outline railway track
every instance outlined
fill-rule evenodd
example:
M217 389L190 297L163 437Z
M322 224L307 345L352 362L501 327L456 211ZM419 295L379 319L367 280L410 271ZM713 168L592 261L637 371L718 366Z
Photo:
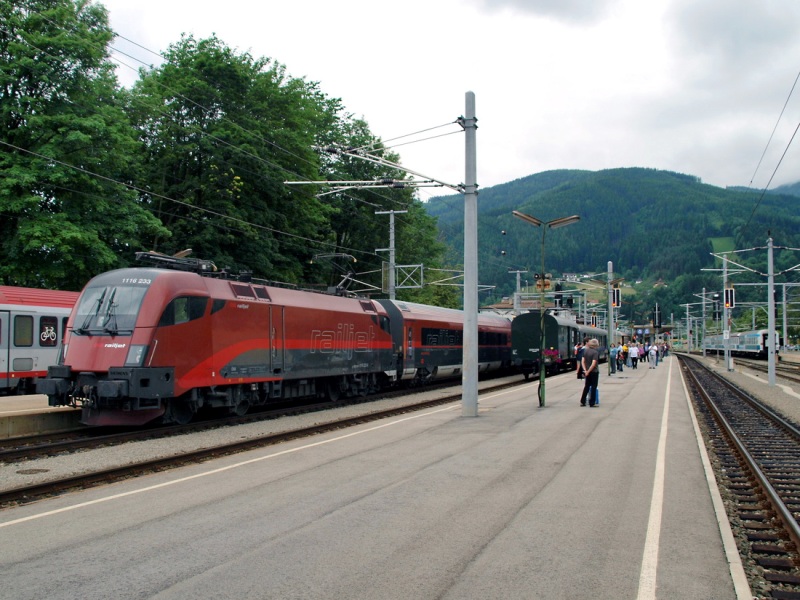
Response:
M689 357L681 357L682 370L693 395L697 412L726 506L752 590L759 597L788 600L800 598L800 462L800 429L767 407Z
M800 366L796 363L790 363L778 362L776 365L776 374L781 377L796 383L800 383ZM768 366L766 362L739 358L736 358L734 363L763 373L768 373Z
M232 415L221 417L208 416L184 425L154 425L133 428L117 427L84 427L73 430L0 439L0 463L9 463L107 446L112 446L127 442L157 439L226 427L276 419L305 413L324 411L351 405L378 401L412 395L421 391L434 391L454 386L452 381L443 381L430 384L422 388L388 390L371 396L349 398L333 401L306 403L291 401L271 404L269 409L261 409L242 415Z
M460 387L457 392L445 393L433 399L422 399L388 409L367 410L358 416L338 419L309 427L276 433L270 433L226 443L102 470L85 472L78 475L0 491L0 507L35 501L44 497L137 476L147 473L181 466L206 460L357 425L457 401L461 398ZM322 405L295 407L291 413L285 409L195 424L190 426L156 428L144 431L128 431L119 433L71 440L63 439L38 443L33 439L28 439L27 443L18 447L0 450L0 461L7 462L27 459L34 457L121 444L132 440L153 439L195 432L207 429L277 418L289 414L334 408L333 403L327 402ZM510 380L506 378L482 389L481 393L526 384L523 380L516 377Z

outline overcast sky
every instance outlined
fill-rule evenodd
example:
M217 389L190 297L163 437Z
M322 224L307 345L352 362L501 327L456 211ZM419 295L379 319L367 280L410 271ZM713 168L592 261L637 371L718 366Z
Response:
M290 75L318 82L324 94L341 99L348 111L367 120L373 133L386 141L451 122L464 113L466 91L476 94L478 182L484 188L550 169L600 169L637 166L676 171L698 176L712 185L765 187L785 150L789 150L769 187L800 180L800 139L789 145L800 120L800 89L794 90L782 118L778 119L800 71L800 0L405 0L398 2L375 0L104 0L115 32L147 48L161 52L187 32L201 38L216 34L227 46L257 57L268 57L285 65ZM424 135L456 134L397 147L405 167L448 183L464 182L464 136L455 124ZM114 45L149 64L158 58L120 40ZM128 86L137 76L131 69L120 67L120 80ZM759 162L776 123L777 129L759 168Z

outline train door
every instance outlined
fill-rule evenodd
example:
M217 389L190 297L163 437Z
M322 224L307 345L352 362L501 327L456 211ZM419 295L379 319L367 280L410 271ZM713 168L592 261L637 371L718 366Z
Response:
M284 327L285 319L285 307L281 306L270 306L270 358L272 373L279 374L283 372L285 361L285 331Z
M4 391L8 389L9 381L10 341L10 311L0 311L0 391Z

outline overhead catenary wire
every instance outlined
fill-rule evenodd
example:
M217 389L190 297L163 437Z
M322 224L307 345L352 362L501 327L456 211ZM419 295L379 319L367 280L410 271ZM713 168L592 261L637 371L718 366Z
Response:
M776 132L785 111L792 96L795 88L800 78L800 72L798 72L781 111L764 149L749 183L748 187L752 187L753 182L766 154L767 151Z
M769 180L763 189L755 205L747 222L744 227L744 230L748 228L756 211L760 205L768 189L791 145L800 127L800 121L794 131L771 176Z

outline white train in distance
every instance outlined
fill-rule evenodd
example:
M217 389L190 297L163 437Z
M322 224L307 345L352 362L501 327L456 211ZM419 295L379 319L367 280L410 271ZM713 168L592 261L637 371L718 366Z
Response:
M730 350L732 356L747 357L759 359L766 359L768 352L768 329L760 329L760 330L741 332L732 332L728 340L725 340L722 334L706 336L704 346L707 351L714 352L722 354L726 348ZM777 355L781 343L780 339L776 331L775 338L775 351Z

